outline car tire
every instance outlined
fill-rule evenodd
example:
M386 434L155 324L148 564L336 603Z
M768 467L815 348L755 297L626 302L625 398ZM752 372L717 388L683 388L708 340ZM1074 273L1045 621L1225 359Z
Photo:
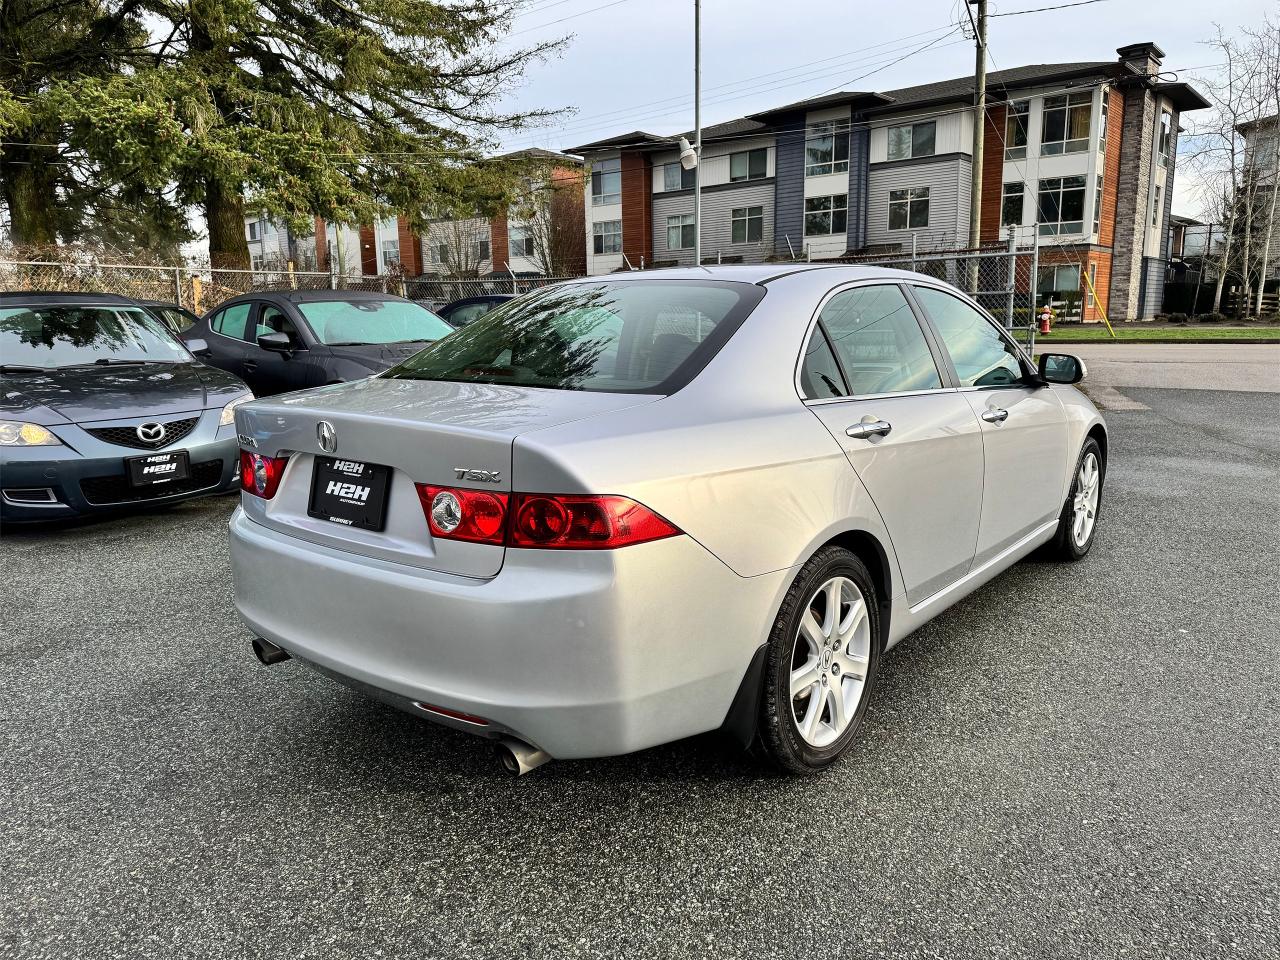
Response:
M757 750L789 774L815 774L832 764L849 749L863 720L878 670L881 649L878 597L871 576L861 560L847 549L833 546L823 548L801 568L783 600L770 636L765 659L760 720L757 733ZM834 620L828 612L839 597L839 615Z
M1072 563L1082 559L1089 553L1097 531L1106 467L1100 446L1094 437L1088 437L1084 443L1073 472L1071 487L1061 512L1058 527L1053 539L1047 544L1046 550L1049 558ZM1092 488L1082 494L1082 488L1090 484Z

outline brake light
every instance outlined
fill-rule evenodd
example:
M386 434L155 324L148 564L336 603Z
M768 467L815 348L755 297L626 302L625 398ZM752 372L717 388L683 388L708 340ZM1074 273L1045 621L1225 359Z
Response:
M272 499L276 493L289 457L269 457L247 451L240 450L240 484L243 492L265 499Z
M443 539L493 544L517 548L560 549L611 549L679 535L682 531L641 504L623 496L523 494L508 494L469 489L440 487L418 484L417 490L432 536Z

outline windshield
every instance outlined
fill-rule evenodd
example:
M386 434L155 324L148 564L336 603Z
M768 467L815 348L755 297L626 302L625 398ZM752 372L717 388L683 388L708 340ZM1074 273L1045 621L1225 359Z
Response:
M707 363L764 295L764 289L751 284L722 281L632 280L617 282L581 283L552 287L507 303L386 372L383 376L401 379L442 380L609 392L669 393L684 385Z
M192 362L191 356L169 331L163 322L142 308L121 306L40 305L36 306L0 308L0 364L7 366L29 366L49 368L120 362Z
M454 329L432 312L413 302L397 300L360 299L347 301L333 300L304 302L297 305L320 342L327 345L354 345L433 341L450 334Z

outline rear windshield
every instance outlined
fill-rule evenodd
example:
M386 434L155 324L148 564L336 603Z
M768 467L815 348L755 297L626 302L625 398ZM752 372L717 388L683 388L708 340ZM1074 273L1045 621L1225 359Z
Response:
M157 362L192 362L192 358L160 319L141 307L117 306L39 305L0 308L0 364L49 368L120 362L146 363Z
M629 280L612 282L566 284L541 290L504 305L382 374L390 378L469 382L605 392L670 393L687 383L710 360L765 294L763 288L738 281Z
M452 333L453 328L438 316L416 303L398 300L358 299L301 302L297 305L320 342L327 345L357 345L433 341Z

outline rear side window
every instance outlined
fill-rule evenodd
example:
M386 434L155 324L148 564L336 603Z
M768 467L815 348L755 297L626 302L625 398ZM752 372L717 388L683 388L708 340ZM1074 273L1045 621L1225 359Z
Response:
M455 381L608 392L670 393L687 383L711 359L765 294L757 285L737 282L693 280L629 280L608 282L567 284L546 289L503 305L383 374L389 378Z
M851 392L854 396L938 389L943 385L922 329L902 291L897 285L857 287L837 294L823 308L820 319L847 375Z
M1006 386L1022 382L1024 374L1017 350L983 314L961 299L938 289L923 287L913 287L914 292L932 321L951 359L962 386Z
M843 377L835 357L821 328L815 328L812 334L803 359L801 371L801 386L806 399L826 399L847 395Z
M244 341L251 304L243 303L228 307L220 311L210 319L210 326L213 331L225 336Z

